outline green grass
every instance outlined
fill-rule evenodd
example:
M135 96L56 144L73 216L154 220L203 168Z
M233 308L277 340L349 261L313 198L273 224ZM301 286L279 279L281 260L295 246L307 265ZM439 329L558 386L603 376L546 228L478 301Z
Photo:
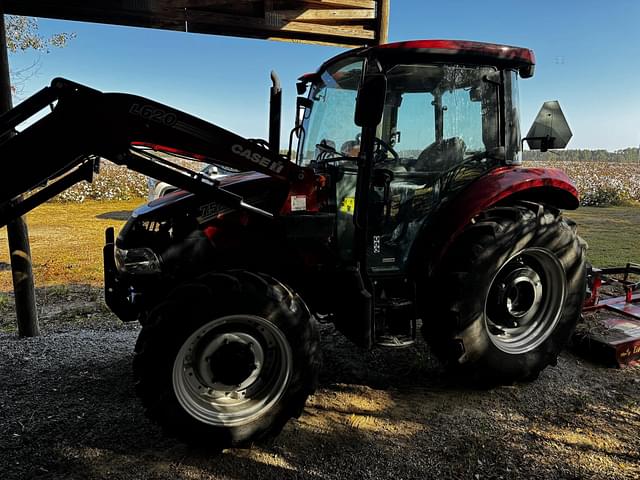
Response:
M565 216L577 222L578 226L578 233L589 243L588 259L594 266L603 267L623 265L629 262L640 263L640 206L618 206L614 207L582 207L575 211L565 211Z

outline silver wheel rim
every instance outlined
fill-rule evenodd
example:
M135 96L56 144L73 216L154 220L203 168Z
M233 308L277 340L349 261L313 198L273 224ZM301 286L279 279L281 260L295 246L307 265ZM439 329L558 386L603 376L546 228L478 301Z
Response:
M563 266L551 251L541 248L528 248L519 252L504 263L491 282L485 302L484 314L485 328L492 343L501 350L510 354L522 354L532 351L544 342L555 329L563 310L566 294L566 276Z
M172 379L174 392L180 405L192 417L208 425L230 427L247 424L267 413L284 395L291 376L292 354L288 341L281 330L272 323L261 317L249 315L233 315L216 319L199 328L183 344L179 350L174 362Z

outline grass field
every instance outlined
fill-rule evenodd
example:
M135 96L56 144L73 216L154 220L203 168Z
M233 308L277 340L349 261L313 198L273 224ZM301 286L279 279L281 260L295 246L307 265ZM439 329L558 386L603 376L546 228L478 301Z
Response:
M623 265L630 261L640 262L640 206L618 207L582 207L576 211L564 213L566 216L577 222L579 234L589 243L588 258L593 265L603 267L619 265Z
M96 218L102 214L120 212L120 215L110 215L123 218L127 215L122 213L134 209L142 200L128 201L89 201L82 203L49 203L39 207L28 215L35 278L37 286L62 285L72 283L102 286L102 248L104 241L104 231L108 226L121 227L124 220ZM583 207L574 212L567 212L566 215L578 223L579 232L589 244L588 258L595 266L609 266L623 264L629 261L640 261L640 207ZM0 292L12 290L6 234L6 229L0 229Z
M27 215L27 220L30 234L35 280L37 286L59 285L71 283L80 283L101 286L103 281L102 256L102 247L104 243L104 230L110 226L116 227L116 231L124 224L124 220L97 218L106 213L116 213L115 217L126 218L128 212L140 204L143 200L131 201L87 201L83 203L49 203L42 205ZM11 273L8 267L9 259L6 228L1 228L0 233L0 291L7 291L12 289Z

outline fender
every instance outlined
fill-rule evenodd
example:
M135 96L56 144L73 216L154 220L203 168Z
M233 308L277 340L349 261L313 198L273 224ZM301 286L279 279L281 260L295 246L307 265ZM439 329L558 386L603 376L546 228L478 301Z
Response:
M472 220L483 211L499 203L506 201L526 200L544 204L560 209L576 210L579 205L579 195L575 184L562 170L554 168L529 168L504 166L493 170L473 182L449 203L442 206L432 219L424 225L420 240L416 242L412 255L421 261L413 262L414 265L427 266L429 275L433 273L450 246Z

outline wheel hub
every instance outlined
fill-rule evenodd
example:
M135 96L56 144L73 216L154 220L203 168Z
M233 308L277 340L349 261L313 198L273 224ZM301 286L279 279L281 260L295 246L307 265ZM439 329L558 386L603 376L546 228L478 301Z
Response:
M562 313L566 294L566 275L564 269L555 255L550 251L542 248L532 247L523 250L503 264L491 282L485 302L485 325L489 338L494 345L504 352L512 354L521 354L533 350L546 340L554 329Z
M538 273L530 267L524 266L511 271L497 287L497 291L494 297L496 301L494 309L492 320L497 323L506 327L516 327L526 325L535 315L541 302L543 294L542 282Z
M173 388L179 403L193 417L204 423L217 426L230 426L246 424L269 410L284 394L290 379L292 363L291 349L285 336L274 324L258 316L246 315L234 315L214 320L206 324L186 339L175 358L173 372Z
M228 385L239 385L249 378L251 374L258 366L254 355L251 346L242 342L234 341L235 342L225 343L219 348L207 359L212 376L212 382L219 382Z

